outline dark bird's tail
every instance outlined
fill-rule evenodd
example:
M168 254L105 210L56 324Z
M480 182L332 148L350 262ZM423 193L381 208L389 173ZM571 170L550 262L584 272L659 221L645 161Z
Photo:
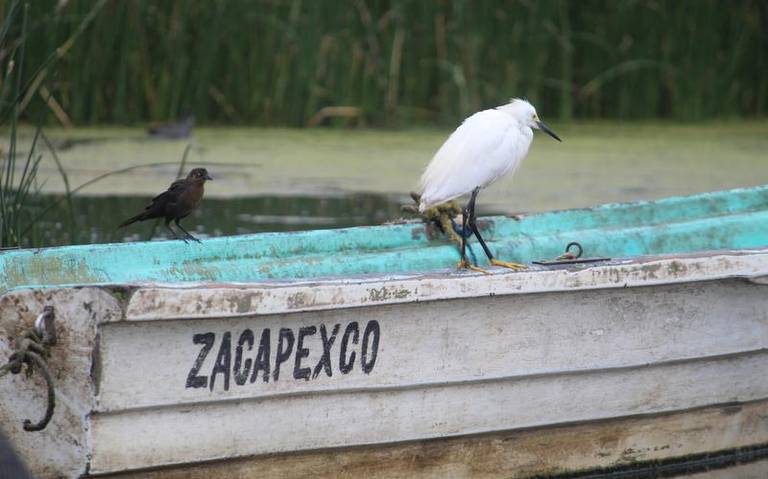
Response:
M125 227L136 222L145 220L151 218L148 211L143 212L130 218L119 225L116 229L120 229Z

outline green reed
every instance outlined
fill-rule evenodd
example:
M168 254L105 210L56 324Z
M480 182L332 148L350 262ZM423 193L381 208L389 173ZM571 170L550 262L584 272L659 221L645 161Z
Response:
M20 230L25 219L26 207L40 160L35 151L41 128L37 129L27 154L18 151L18 126L20 113L19 102L24 66L25 42L8 42L10 32L15 22L20 25L19 38L23 39L27 35L28 11L20 7L19 2L12 3L0 29L0 44L5 47L4 52L6 59L3 63L4 77L0 92L0 111L7 112L3 114L2 121L3 126L8 129L9 139L6 151L1 151L0 164L0 247L15 246L21 244Z
M360 108L368 125L451 124L471 112L519 95L535 101L543 115L562 118L668 118L690 120L718 117L761 116L768 112L768 23L768 4L760 0L525 0L510 1L492 0L348 0L332 1L288 0L134 0L109 2L61 66L51 86L52 93L75 123L126 123L172 119L193 113L199 123L243 123L302 126L323 106L352 106ZM31 5L29 51L33 57L42 57L68 37L94 5L94 0L71 0L57 11L58 0L40 0Z
M69 228L71 236L76 239L77 231L71 195L75 190L70 190L68 177L51 144L43 132L46 109L52 98L46 79L58 62L63 59L106 0L100 0L82 20L76 29L59 46L40 58L33 71L27 66L29 40L34 37L34 23L29 2L24 3L14 0L3 13L3 20L0 29L0 69L2 73L0 87L0 130L8 136L7 144L0 148L0 248L38 245L41 236L38 230L40 215L39 210L47 211L60 201L42 206L37 175L42 156L40 146L43 142L52 154L66 187L66 211L62 211L69 220L62 222ZM21 144L18 128L23 120L37 125L30 143ZM39 95L42 107L35 102ZM25 108L32 105L32 114Z

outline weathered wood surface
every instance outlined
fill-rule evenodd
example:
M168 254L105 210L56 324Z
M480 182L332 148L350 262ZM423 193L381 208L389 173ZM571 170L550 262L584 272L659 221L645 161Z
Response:
M200 283L146 284L132 292L126 307L126 319L130 321L186 318L184 319L228 318L307 311L331 310L366 306L545 292L634 287L704 281L737 277L746 279L756 284L768 284L768 248L750 250L724 251L619 259L606 263L551 267L531 266L528 270L514 273L497 267L490 276L477 273L442 273L411 275L368 276L334 279L252 283Z
M768 396L768 384L762 379L768 366L768 289L759 279L768 276L768 251L758 250L618 261L614 263L518 273L427 275L255 284L148 284L110 290L98 288L14 291L1 297L7 305L27 304L27 314L0 314L3 348L20 323L28 324L46 303L61 308L70 339L56 353L66 356L50 363L63 392L64 416L55 415L51 430L32 436L17 430L8 431L14 443L21 436L25 457L43 478L55 470L71 478L85 471L99 475L118 471L250 457L257 463L272 454L327 455L316 451L409 443L500 432L545 431L566 423L624 420L629 416L652 416L734 403L761 404ZM43 383L11 379L31 403L17 408L15 396L0 396L1 408L26 417L42 411ZM690 453L707 451L715 440L729 443L718 449L737 447L709 415L699 416L698 429L717 431L718 437L690 442ZM754 434L741 431L746 445L768 441L763 418ZM68 456L63 465L34 454L43 445ZM20 427L20 417L2 417L2 427ZM578 467L592 467L603 463L582 455ZM647 426L643 440L662 446Z
M126 309L127 321L102 327L100 393L92 424L94 440L92 471L115 471L137 462L148 466L294 451L390 443L677 410L736 401L750 401L768 397L768 384L755 380L755 372L768 367L768 297L763 286L737 279L691 282L726 276L756 276L766 271L766 254L740 254L650 259L590 268L512 274L389 278L257 286L144 288L133 294ZM183 445L167 440L167 430L186 439ZM120 441L123 437L137 438L131 445ZM274 379L281 350L280 375Z
M368 479L506 479L525 478L537 474L552 474L589 468L621 466L641 461L659 460L768 442L768 400L739 405L728 405L660 415L617 419L579 424L414 442L392 445L262 456L133 473L108 475L117 479L268 479L272 478L289 479L350 479L364 477ZM706 473L694 479L765 479L768 460L736 468Z
M118 301L106 291L93 288L86 289L26 290L7 295L0 296L0 356L3 362L9 357L14 340L23 330L31 327L36 317L46 305L55 305L58 342L51 350L51 357L48 361L56 388L56 405L51 423L43 432L25 432L22 427L22 420L29 419L35 422L42 418L46 405L46 385L39 372L27 379L24 374L0 377L0 426L35 476L41 478L77 477L85 470L91 449L88 433L90 426L88 416L95 407L95 386L92 376L92 360L97 348L97 331L99 323L121 319L122 311Z
M124 322L104 325L101 338L101 382L97 410L105 412L134 408L246 398L264 398L309 392L379 391L453 385L483 381L510 381L598 370L610 370L754 351L760 352L768 348L768 319L757 311L768 311L768 289L737 280L733 281L524 295L506 295L463 300L428 302L223 319ZM199 352L208 349L195 375L200 378L196 388L186 383ZM229 365L213 373L217 358ZM299 337L306 354L297 360ZM286 351L281 361L276 360L277 350ZM259 351L270 353L268 360L259 355Z
M756 380L756 372L768 370L768 353L751 356L613 372L599 372L570 376L374 392L353 392L330 395L308 395L264 401L239 401L95 415L92 420L93 453L92 472L105 472L121 470L140 464L151 466L288 451L385 443L540 426L562 423L677 410L713 404L748 401L768 397L768 385Z

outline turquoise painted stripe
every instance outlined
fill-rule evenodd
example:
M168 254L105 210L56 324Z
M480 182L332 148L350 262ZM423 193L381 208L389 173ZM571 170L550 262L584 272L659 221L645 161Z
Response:
M412 272L452 268L458 259L458 250L444 239L430 240L422 224L404 224L331 230L234 236L206 240L201 244L185 244L178 241L164 241L75 246L34 250L11 251L0 254L0 292L17 287L156 281L171 282L190 281L245 282L272 279L314 278L381 273ZM587 256L629 257L638 255L679 253L706 250L768 247L768 186L651 201L603 206L530 215L517 219L502 217L487 218L489 244L499 258L521 262L552 258L561 253L565 243L576 240L583 245ZM473 248L479 259L485 259L477 244Z

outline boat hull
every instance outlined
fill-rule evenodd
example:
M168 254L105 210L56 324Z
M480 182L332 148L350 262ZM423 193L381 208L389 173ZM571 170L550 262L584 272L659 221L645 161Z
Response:
M0 422L33 470L42 477L113 474L134 469L158 477L178 477L197 468L219 477L273 470L276 478L310 470L330 477L341 470L381 477L414 476L515 477L617 465L768 443L768 384L763 380L768 361L768 250L753 250L627 259L595 264L532 268L523 272L381 276L290 282L102 285L82 288L18 289L1 296L0 328L4 341L49 303L56 307L61 339L50 361L60 399L53 422L44 433L21 432L21 419L41 414L44 383L12 377L13 396L0 396Z

